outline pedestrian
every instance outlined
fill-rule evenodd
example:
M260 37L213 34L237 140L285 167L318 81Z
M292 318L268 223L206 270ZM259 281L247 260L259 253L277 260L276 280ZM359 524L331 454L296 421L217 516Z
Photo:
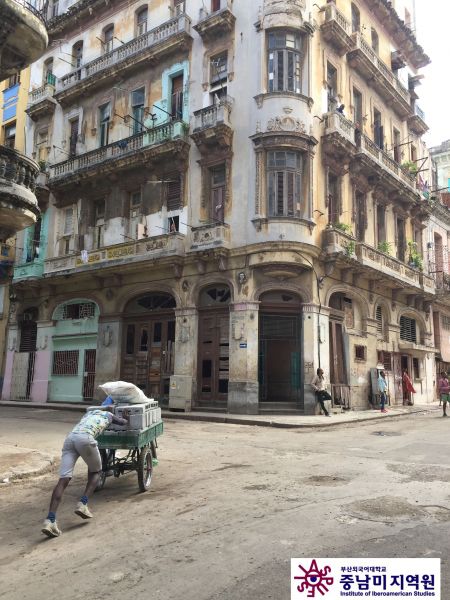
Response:
M403 401L403 405L408 405L412 406L413 404L412 398L411 394L415 393L415 390L413 386L412 381L410 377L406 368L404 368L402 374Z
M96 439L112 422L117 424L124 425L128 422L128 411L123 411L123 418L115 416L111 405L107 405L85 413L79 422L68 435L63 444L59 476L60 477L52 493L48 514L43 525L42 532L49 537L58 537L61 533L56 521L56 512L66 489L71 480L76 462L80 456L88 466L88 477L85 489L75 509L75 514L84 519L91 519L93 515L88 506L89 496L95 491L102 466L102 462Z
M381 370L379 374L377 384L378 388L378 392L380 396L381 410L382 413L387 413L385 406L387 399L387 393L388 387L384 370Z
M331 416L327 410L324 403L325 400L331 400L331 396L326 389L327 387L323 369L318 368L316 372L316 376L312 379L311 385L316 394L316 398L325 416L329 417Z
M447 417L446 408L447 410L447 402L450 402L450 383L447 374L442 370L438 384L439 391L440 395L440 400L442 401L443 411L443 417Z

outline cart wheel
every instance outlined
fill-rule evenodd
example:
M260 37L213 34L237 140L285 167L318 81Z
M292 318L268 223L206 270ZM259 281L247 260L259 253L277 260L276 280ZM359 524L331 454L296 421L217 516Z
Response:
M137 468L138 478L138 482L140 491L144 492L148 490L151 484L153 466L152 463L152 453L150 448L147 446L141 449L138 460Z
M157 456L156 445L155 441L151 441L150 445L152 453L152 457L155 459L157 459Z

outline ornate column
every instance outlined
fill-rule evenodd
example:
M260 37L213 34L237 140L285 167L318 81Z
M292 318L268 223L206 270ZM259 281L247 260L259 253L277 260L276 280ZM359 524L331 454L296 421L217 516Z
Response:
M115 381L120 379L121 365L121 342L123 325L120 318L116 316L100 316L98 325L97 344L95 373L94 396L97 400L104 400L105 396L104 392L98 389L98 386L108 381Z
M244 301L230 306L229 370L228 403L228 411L232 413L247 414L257 414L259 409L258 359L258 320L259 302L248 302Z
M194 307L175 309L176 323L176 330L174 372L170 379L169 409L181 409L187 412L191 411L192 402L195 401L197 389L197 367L198 345L198 310Z
M37 330L36 349L34 367L33 379L30 392L30 401L43 403L48 401L48 396L49 382L51 377L53 342L53 320L37 321Z
M303 304L303 353L304 373L303 377L304 391L304 411L305 415L314 415L316 412L316 398L310 384L319 366L323 369L328 382L330 378L329 349L329 308L311 303L309 304Z

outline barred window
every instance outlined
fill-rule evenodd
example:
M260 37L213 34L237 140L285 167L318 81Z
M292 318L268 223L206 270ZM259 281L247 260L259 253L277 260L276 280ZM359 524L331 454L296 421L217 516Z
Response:
M356 346L355 347L355 360L360 361L366 361L366 346L358 345Z
M392 371L392 355L390 352L380 351L378 353L378 363L383 364L383 367L385 371Z
M404 316L400 317L400 339L412 342L417 344L417 333L416 322L414 319Z
M300 217L301 211L302 172L303 164L302 156L299 152L279 151L270 151L267 156L268 216Z
M86 303L68 304L64 305L61 319L65 320L70 319L77 319L90 318L95 316L95 303Z
M302 69L304 58L303 46L304 40L299 33L277 30L268 34L268 88L269 92L280 91L288 91L298 93L302 93Z
M57 375L72 376L78 374L78 368L79 350L72 350L68 351L66 350L64 351L55 351L53 354L53 364L52 375Z
M445 315L441 315L442 328L447 331L450 331L450 317Z

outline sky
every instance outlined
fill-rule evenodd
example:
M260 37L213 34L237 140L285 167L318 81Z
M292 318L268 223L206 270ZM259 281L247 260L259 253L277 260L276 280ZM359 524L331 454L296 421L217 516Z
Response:
M417 103L425 113L425 120L430 129L424 138L428 147L439 145L443 141L450 140L450 0L416 0L416 36L418 41L432 61L430 65L420 71L426 76L421 85L416 90L420 97Z

